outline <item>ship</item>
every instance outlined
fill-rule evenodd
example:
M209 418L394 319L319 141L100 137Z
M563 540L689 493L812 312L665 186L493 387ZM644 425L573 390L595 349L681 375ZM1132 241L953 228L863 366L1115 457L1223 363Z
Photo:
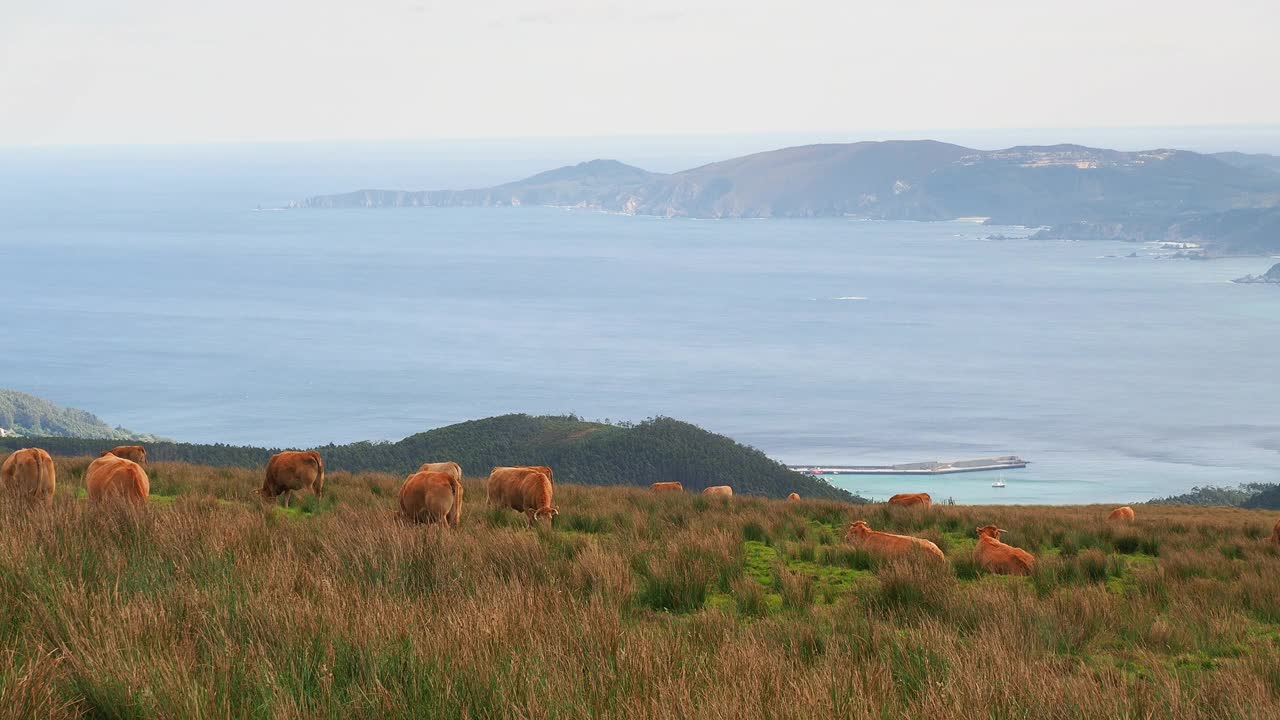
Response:
M1018 456L1011 455L985 458L945 461L933 461L888 465L841 465L825 466L807 465L789 466L792 470L809 475L929 475L1016 469L1024 468L1030 463Z

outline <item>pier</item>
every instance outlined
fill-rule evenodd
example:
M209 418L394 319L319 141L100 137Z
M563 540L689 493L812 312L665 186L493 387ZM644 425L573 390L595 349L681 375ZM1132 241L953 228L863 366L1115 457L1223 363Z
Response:
M865 465L808 465L788 466L791 470L810 475L935 475L968 472L994 471L1025 468L1029 462L1017 456L1000 456L986 458L946 461L934 461L877 466Z

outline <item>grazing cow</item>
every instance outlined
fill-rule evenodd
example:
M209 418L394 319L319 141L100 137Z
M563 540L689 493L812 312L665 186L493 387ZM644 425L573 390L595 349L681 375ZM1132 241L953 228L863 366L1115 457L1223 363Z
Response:
M1111 515L1107 515L1107 520L1118 520L1122 523L1133 523L1133 508L1126 505L1123 507L1116 507L1116 509L1111 511Z
M929 508L931 505L931 496L927 493L900 493L892 496L887 502L891 505L905 507L918 507Z
M99 457L111 454L117 457L129 460L145 467L147 463L147 454L145 448L140 445L129 445L125 446L118 446L100 454Z
M424 522L429 524L444 522L453 527L459 526L463 496L463 488L459 479L449 472L421 471L407 477L399 492L399 502L402 513L406 519L416 522Z
M893 534L872 530L865 521L859 520L850 524L844 537L844 541L872 554L883 557L902 557L918 550L943 560L945 554L932 542L922 538Z
M1135 514L1132 508L1128 506L1122 506L1111 511L1107 517L1108 521L1134 522Z
M149 495L149 479L144 469L136 462L107 453L94 460L85 471L84 481L89 501L98 502L115 498L127 500L137 505L144 505Z
M711 486L704 489L702 495L715 496L732 497L733 493L731 486L725 485L719 486Z
M488 504L504 506L508 504L506 497L507 487L516 480L523 477L530 471L541 473L554 485L553 474L550 467L542 466L499 466L492 469L486 485L486 495Z
M1035 558L1025 550L1005 544L1000 541L1000 534L1007 531L992 525L976 528L979 539L974 554L976 563L985 571L997 574L1018 575L1029 575L1035 568Z
M52 505L56 482L55 468L51 457L45 450L37 448L27 448L18 450L11 454L0 467L0 489L6 494L17 495L47 506Z
M656 482L650 485L651 492L659 493L672 492L683 493L683 485L679 482Z
M501 473L498 485L494 485L494 476L490 477L489 498L491 502L525 513L531 526L544 519L550 525L559 508L553 504L553 484L546 474L532 469L520 468L520 474Z
M799 494L795 492L791 492L787 498L787 502L795 502L800 500Z
M283 493L285 497L285 507L289 507L292 491L310 488L318 498L321 494L324 480L324 463L318 452L312 451L283 451L271 457L267 466L263 486L257 492L262 499L273 500Z
M449 474L456 480L460 481L462 478L462 469L456 462L448 461L444 462L425 463L418 468L418 472L441 472Z

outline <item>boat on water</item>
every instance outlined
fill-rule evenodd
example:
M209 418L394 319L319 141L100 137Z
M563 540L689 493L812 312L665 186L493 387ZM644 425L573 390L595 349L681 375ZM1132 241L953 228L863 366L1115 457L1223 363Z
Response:
M1000 456L986 458L946 461L935 461L879 466L790 466L791 470L810 475L930 475L1025 468L1029 462L1017 456Z
M1002 488L1007 487L1003 477L998 477L992 484L992 488Z

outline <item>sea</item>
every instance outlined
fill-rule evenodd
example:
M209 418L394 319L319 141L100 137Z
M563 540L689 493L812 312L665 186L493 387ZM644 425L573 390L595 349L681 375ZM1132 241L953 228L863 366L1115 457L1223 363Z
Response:
M1137 243L1030 240L1031 229L960 222L882 222L845 218L798 220L700 220L626 216L555 208L351 210L279 210L290 199L363 187L445 187L496 181L526 167L470 164L458 153L424 170L408 168L385 183L377 168L346 159L342 174L300 152L119 150L9 151L0 160L0 385L91 411L111 423L184 441L297 447L362 440L394 440L434 427L503 413L566 414L617 422L669 415L729 436L790 464L879 464L1016 454L1031 462L1026 469L927 477L835 476L829 482L873 498L920 490L959 503L1119 503L1183 493L1196 486L1280 481L1280 287L1229 283L1280 261L1271 257L1184 261Z

